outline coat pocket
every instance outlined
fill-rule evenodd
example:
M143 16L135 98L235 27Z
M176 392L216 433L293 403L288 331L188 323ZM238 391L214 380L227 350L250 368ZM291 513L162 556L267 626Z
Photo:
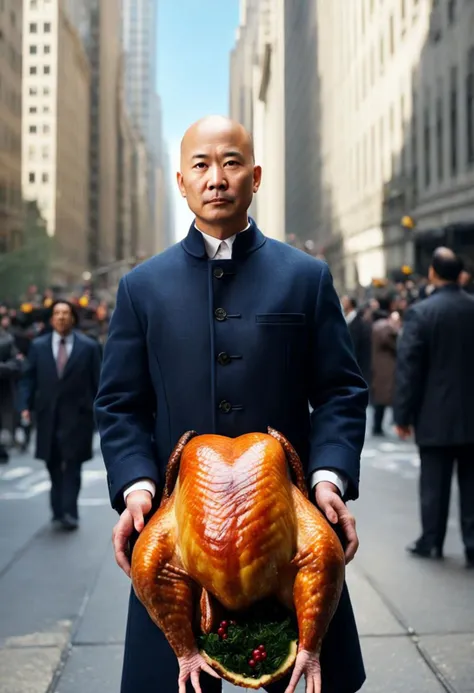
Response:
M260 324L273 325L306 325L306 315L303 313L265 313L265 314L256 314L256 322Z

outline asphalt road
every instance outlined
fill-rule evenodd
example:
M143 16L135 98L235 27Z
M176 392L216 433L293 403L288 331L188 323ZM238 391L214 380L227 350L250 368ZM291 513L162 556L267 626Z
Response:
M9 465L0 469L0 693L118 693L129 582L114 563L109 540L115 516L108 504L105 476L99 454L84 468L80 530L74 534L54 533L49 526L48 481L43 465L28 455L14 454ZM352 508L357 517L361 548L347 575L360 630L368 675L364 693L474 693L474 572L465 570L458 528L456 492L454 493L445 562L424 561L407 556L403 547L418 534L417 483L418 460L414 446L389 439L367 440L362 462L361 498Z

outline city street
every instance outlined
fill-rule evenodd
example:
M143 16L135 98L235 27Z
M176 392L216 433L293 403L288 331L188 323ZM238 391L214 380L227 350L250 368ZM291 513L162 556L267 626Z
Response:
M110 538L115 516L108 504L104 471L98 450L95 459L84 467L80 531L72 534L56 533L49 527L48 480L42 465L27 454L13 453L11 463L0 470L0 693L118 693L129 583L113 561ZM445 561L437 563L408 557L403 547L418 534L417 493L417 456L414 444L400 443L389 434L385 439L368 439L364 449L360 500L354 506L362 548L347 573L365 653L368 681L363 690L369 693L474 693L474 573L465 569L457 519L457 499L454 493Z

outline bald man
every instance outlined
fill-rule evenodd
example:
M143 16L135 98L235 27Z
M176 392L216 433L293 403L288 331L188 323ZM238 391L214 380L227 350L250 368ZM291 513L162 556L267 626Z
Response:
M184 240L136 268L121 280L105 352L101 383L96 409L112 504L121 516L114 530L115 559L128 575L130 571L127 543L144 527L144 519L158 506L168 457L181 435L189 430L233 437L273 427L283 432L299 453L305 468L312 497L333 524L338 525L348 561L354 556L358 543L354 522L344 502L358 496L359 460L364 437L367 390L353 356L350 338L327 265L305 253L265 237L247 213L253 196L259 189L262 171L255 163L251 136L240 124L215 115L195 123L183 136L178 187L196 218ZM191 689L190 673L199 674L203 693L216 693L222 683L208 675L200 657L177 661L163 634L152 622L132 591L130 600L121 693L172 693ZM349 596L345 588L321 651L322 693L351 693L361 688L365 675ZM305 674L314 693L321 691L318 654L302 652L298 657L293 680L280 682L272 690L293 692L298 678Z
M406 315L403 333L398 350L394 415L400 437L404 439L410 436L413 428L420 453L421 464L419 484L422 534L407 547L408 552L418 558L442 558L448 520L452 473L456 462L460 493L461 527L467 567L474 569L474 299L460 288L458 281L463 265L451 249L440 247L434 251L428 278L435 290L429 297L414 306Z

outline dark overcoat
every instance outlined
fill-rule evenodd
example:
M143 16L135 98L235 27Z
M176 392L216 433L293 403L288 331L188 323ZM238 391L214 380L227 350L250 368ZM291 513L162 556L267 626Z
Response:
M192 226L185 240L139 266L121 280L105 352L96 410L112 505L119 511L123 510L123 488L146 476L161 486L169 455L181 435L188 430L234 437L271 426L284 433L300 455L308 477L317 469L336 469L348 479L347 499L358 497L359 460L364 438L367 389L353 355L350 338L327 265L285 244L266 238L253 224L235 238L232 260L208 260L201 234ZM132 594L129 615L122 693L176 691L177 665L165 651L164 639ZM359 689L365 677L349 599L345 592L322 655L324 677L331 690L348 693Z
M52 333L46 334L33 340L28 355L27 364L21 383L21 410L26 409L36 412L36 457L47 462L52 459L54 436L57 436L62 460L80 463L93 458L92 445L94 430L94 416L93 407L98 388L100 374L101 352L99 345L93 340L75 331L72 350L61 378L58 377L52 346Z
M439 289L406 312L404 326L398 349L394 417L397 424L404 426L414 425L416 441L420 447L445 447L474 445L474 298L459 287L453 284Z

